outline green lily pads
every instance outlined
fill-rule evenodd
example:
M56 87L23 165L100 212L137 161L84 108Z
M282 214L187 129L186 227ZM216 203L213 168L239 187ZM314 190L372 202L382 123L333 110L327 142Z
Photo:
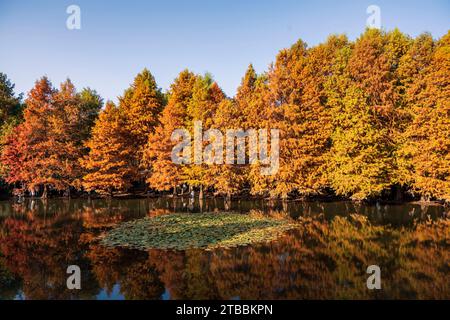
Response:
M228 248L248 245L261 242L273 241L286 231L296 227L295 223L286 219L276 219L268 217L231 213L213 213L191 214L180 213L153 217L149 217L120 224L109 232L101 239L101 243L107 246L113 247L117 246L144 250L153 249L161 249L184 250L194 248L212 249L217 248Z

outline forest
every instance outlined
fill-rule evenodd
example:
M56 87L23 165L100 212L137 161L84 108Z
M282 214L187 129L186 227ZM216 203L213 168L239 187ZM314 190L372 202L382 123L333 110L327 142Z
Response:
M323 43L310 47L300 39L289 48L281 50L266 72L258 74L250 64L234 97L227 97L211 74L200 75L184 69L164 93L149 70L144 69L118 99L118 103L106 101L93 89L85 88L79 92L69 78L56 89L47 77L39 78L25 97L14 92L14 85L7 75L0 73L0 193L4 196L34 196L38 197L86 195L113 196L128 194L196 193L227 197L252 196L288 199L326 196L339 197L358 201L384 199L399 201L409 199L450 202L450 31L440 39L433 39L432 35L425 33L413 38L396 29L389 31L368 29L353 42L344 35L332 35ZM194 121L202 121L204 128L215 128L223 131L232 128L280 129L279 171L274 175L261 175L259 164L239 165L175 164L171 159L172 149L177 142L170 139L174 130L182 128L192 131Z

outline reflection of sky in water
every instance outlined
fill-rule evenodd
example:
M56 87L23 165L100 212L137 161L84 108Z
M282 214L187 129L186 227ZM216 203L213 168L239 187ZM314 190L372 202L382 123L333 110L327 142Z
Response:
M120 284L115 284L117 285L114 285L111 293L108 293L106 289L102 289L100 293L96 295L96 299L99 300L125 300L125 298L121 293L121 291ZM170 300L171 298L170 293L167 288L166 288L164 292L161 296L161 300ZM23 300L23 296L22 298L16 299L17 300ZM16 298L20 296L18 295L17 294Z
M25 296L23 292L21 291L19 291L14 298L14 300L25 300Z
M118 284L114 285L111 293L109 295L108 292L104 289L102 289L100 293L96 296L96 299L101 300L125 300L125 298L120 292L120 286L121 285Z
M170 292L166 289L168 288L165 288L165 292L161 295L161 299L164 300L170 300Z

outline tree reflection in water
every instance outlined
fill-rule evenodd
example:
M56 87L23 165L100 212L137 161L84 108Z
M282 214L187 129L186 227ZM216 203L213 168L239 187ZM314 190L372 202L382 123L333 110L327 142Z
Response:
M0 203L0 299L96 299L103 291L115 298L113 289L119 287L121 295L128 299L159 299L168 297L174 299L353 299L391 298L410 299L450 299L450 293L450 219L444 215L442 207L425 207L405 205L395 207L365 206L356 207L350 203L292 203L281 205L258 202L232 202L231 211L255 211L264 214L291 216L299 221L299 228L290 232L275 242L231 249L174 251L151 250L146 252L117 248L105 248L98 243L98 237L119 222L150 215L168 214L175 211L197 211L197 204L185 205L181 199L157 199L153 200L72 200L28 201L22 204ZM366 267L373 264L380 265L382 273L382 290L368 290L366 286ZM82 273L82 290L67 290L66 285L66 267L72 264L80 266ZM204 204L203 211L223 211L223 202L215 200Z

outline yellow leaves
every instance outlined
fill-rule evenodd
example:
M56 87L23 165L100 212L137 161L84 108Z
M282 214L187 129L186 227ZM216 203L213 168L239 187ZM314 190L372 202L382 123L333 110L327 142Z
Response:
M23 129L16 149L27 149L23 153L11 148L7 161L22 157L26 163L10 181L25 181L33 185L51 182L59 187L79 181L81 174L76 159L82 157L87 147L90 153L79 162L88 172L83 181L87 188L108 191L127 187L133 182L147 182L153 189L168 190L183 184L213 189L217 193L237 193L248 186L253 194L287 197L290 193L302 196L318 194L332 190L337 194L360 200L378 197L395 185L407 186L414 194L447 201L450 197L450 32L436 43L428 33L412 39L396 29L390 32L369 29L352 44L345 36L330 36L326 42L310 48L300 40L288 49L281 50L267 74L258 75L251 64L247 69L234 99L228 99L209 75L199 76L185 70L175 80L166 99L148 70L143 70L124 93L117 108L109 104L96 123L90 140L83 144L91 132L83 127L79 114L90 109L79 102L86 95L84 104L96 101L94 93L77 94L71 81L64 82L58 92L46 78L39 80L28 96ZM174 143L170 138L175 129L185 128L192 133L194 121L201 121L204 129L280 129L280 168L275 176L263 177L258 173L259 165L237 166L176 165L170 161Z
M450 158L446 155L450 154L450 143L447 139L450 135L450 116L448 109L450 98L450 58L449 50L450 46L445 36L434 46L429 36L422 36L416 40L400 66L404 73L406 92L405 101L411 104L411 116L409 124L403 132L400 138L402 142L398 153L402 179L409 183L414 193L428 199L434 198L449 201L450 197ZM407 73L407 68L412 67L413 72Z

